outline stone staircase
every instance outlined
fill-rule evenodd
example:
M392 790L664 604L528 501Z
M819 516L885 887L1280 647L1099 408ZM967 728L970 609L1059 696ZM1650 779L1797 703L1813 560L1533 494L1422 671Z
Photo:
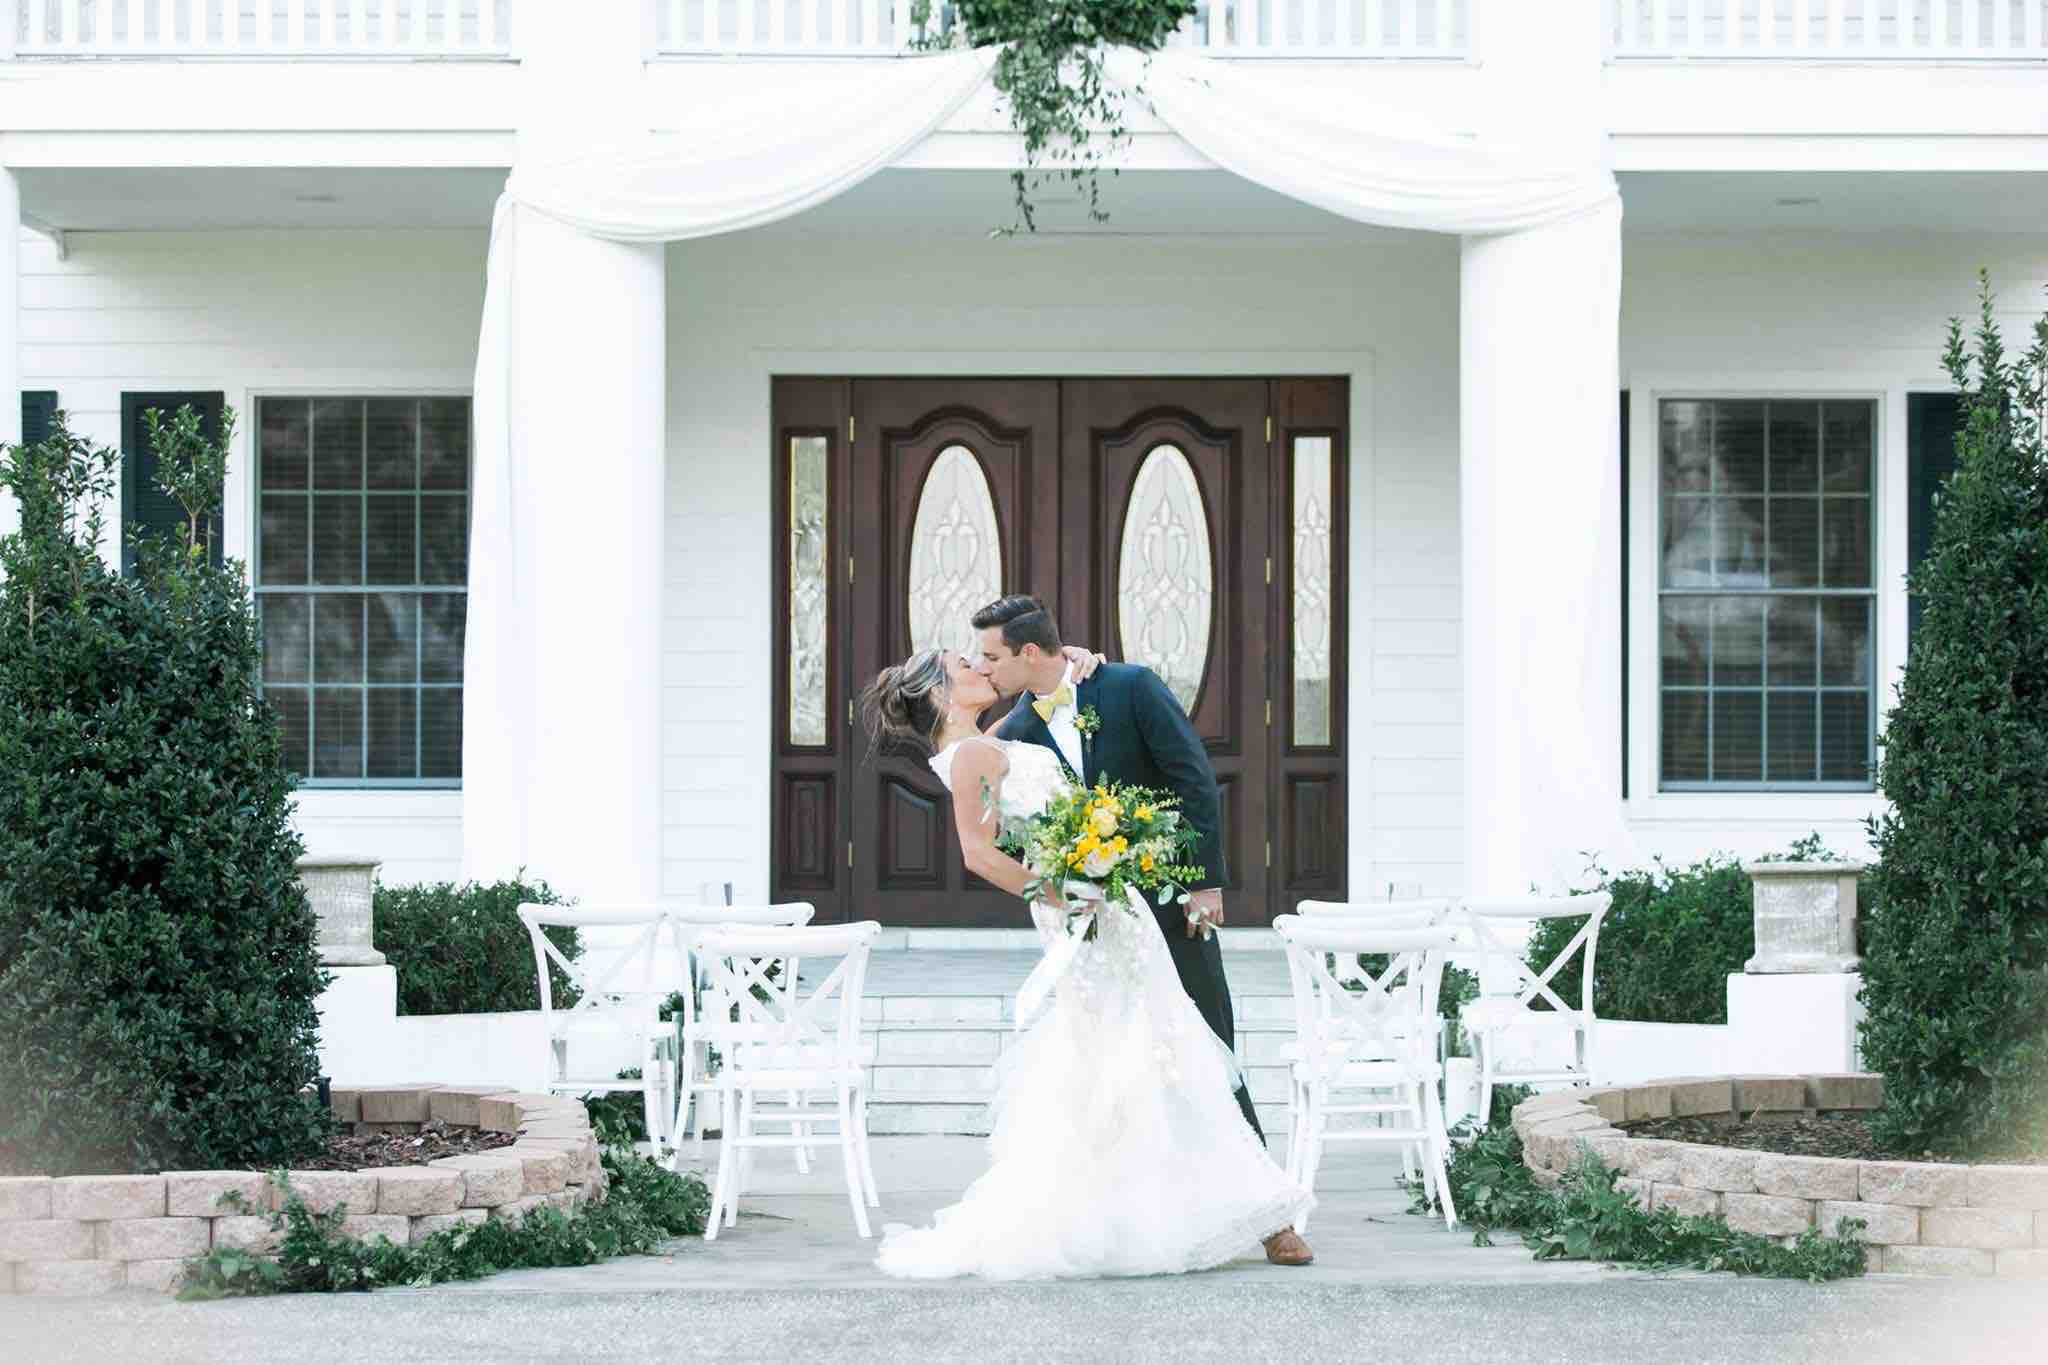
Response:
M909 947L874 954L863 1012L863 1039L871 1066L870 1127L875 1134L987 1134L997 1061L1014 1039L1014 993L1038 958L1036 949L1001 947L985 952L950 947L942 950ZM1278 1054L1293 1035L1292 1008L1280 954L1228 953L1236 1008L1238 1052L1263 1126L1272 1137L1286 1130L1287 1071Z

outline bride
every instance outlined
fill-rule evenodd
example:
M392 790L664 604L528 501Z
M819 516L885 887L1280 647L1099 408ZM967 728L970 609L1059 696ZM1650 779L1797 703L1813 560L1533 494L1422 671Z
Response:
M1037 902L1030 913L1051 958L1074 951L1057 982L1055 1002L1003 1055L993 1107L990 1169L928 1228L886 1227L877 1263L886 1274L913 1279L971 1275L1000 1279L1167 1274L1216 1266L1290 1229L1313 1201L1270 1157L1235 1103L1238 1065L1184 992L1151 908ZM1033 876L995 846L998 833L1041 812L1067 779L1050 748L983 736L976 721L998 698L994 686L957 652L929 650L882 672L861 699L871 735L929 749L931 766L953 795L955 822L968 870L1018 895ZM1098 935L1085 943L1066 942L1067 914L1095 911Z

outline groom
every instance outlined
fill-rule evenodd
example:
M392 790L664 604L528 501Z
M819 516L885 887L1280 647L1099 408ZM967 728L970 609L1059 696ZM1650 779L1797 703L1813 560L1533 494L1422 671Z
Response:
M1166 789L1179 798L1184 817L1201 838L1190 860L1205 869L1187 907L1153 905L1183 988L1225 1047L1234 1047L1233 1008L1214 930L1224 922L1222 887L1228 875L1221 839L1218 788L1205 748L1176 697L1157 674L1138 664L1108 663L1076 686L1051 612L1035 597L1013 594L984 607L970 619L978 634L976 667L1003 696L1030 692L1029 704L1015 706L996 732L1001 739L1036 743L1052 749L1073 776L1088 786L1102 780ZM1268 1259L1278 1264L1308 1264L1313 1255L1299 1234L1288 1228L1265 1242ZM1235 1096L1248 1124L1265 1140L1247 1089L1241 1082ZM1081 719L1093 712L1093 726Z

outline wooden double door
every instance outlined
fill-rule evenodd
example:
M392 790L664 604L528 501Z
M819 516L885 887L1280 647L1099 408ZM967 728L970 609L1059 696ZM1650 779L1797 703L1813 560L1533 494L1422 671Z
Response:
M966 648L972 611L1006 592L1031 592L1055 607L1064 639L1154 668L1183 701L1218 773L1229 871L1225 906L1233 924L1265 923L1303 898L1341 898L1346 887L1344 531L1347 381L1340 379L780 379L772 388L777 508L772 896L816 904L820 923L867 918L898 925L1014 927L1024 922L1018 902L964 872L952 830L950 799L920 753L872 745L855 721L852 701L881 668L930 645Z

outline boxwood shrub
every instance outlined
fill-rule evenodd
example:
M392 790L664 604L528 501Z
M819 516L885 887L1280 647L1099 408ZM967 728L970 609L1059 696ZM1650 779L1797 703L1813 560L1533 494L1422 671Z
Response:
M216 506L228 440L205 441L188 409L154 441L165 490L185 504L189 520L174 540L138 531L138 573L128 578L107 570L96 551L103 526L94 508L111 497L118 455L71 434L60 413L46 441L0 454L0 480L21 503L21 530L0 542L0 974L0 1163L21 1170L68 1173L285 1164L323 1143L331 1121L308 1089L318 1076L315 1000L325 981L317 961L315 921L294 868L303 848L289 824L291 789L278 726L259 689L259 629L240 563L215 567L191 533Z
M373 942L397 970L400 1014L482 1013L539 1009L540 1001L531 941L516 912L520 903L564 904L544 881L526 879L524 874L492 884L447 882L375 888ZM575 928L549 928L549 937L571 961L581 952ZM559 1006L575 999L565 973L551 962L553 1000Z
M2048 1151L2048 455L2041 424L2048 357L2048 318L2038 322L2028 351L2009 358L1999 337L1988 280L1982 284L1979 323L1968 346L1959 321L1951 323L1945 364L1963 400L1956 470L1938 500L1932 548L1909 579L1924 608L1885 736L1878 777L1890 808L1870 824L1880 861L1863 921L1866 1018L1862 1038L1866 1063L1885 1075L1887 1104L1874 1125L1896 1147L2000 1154Z
M1611 874L1598 870L1599 887L1612 895L1612 905L1602 924L1595 963L1594 1007L1600 1018L1691 1024L1726 1024L1726 977L1740 972L1754 951L1752 882L1735 858L1717 853L1689 866L1674 869L1657 860L1650 868ZM1535 972L1547 966L1587 921L1582 917L1539 922L1529 942L1525 960ZM1582 953L1552 978L1552 988L1571 1005L1581 997ZM1817 834L1801 840L1773 859L1830 860Z

